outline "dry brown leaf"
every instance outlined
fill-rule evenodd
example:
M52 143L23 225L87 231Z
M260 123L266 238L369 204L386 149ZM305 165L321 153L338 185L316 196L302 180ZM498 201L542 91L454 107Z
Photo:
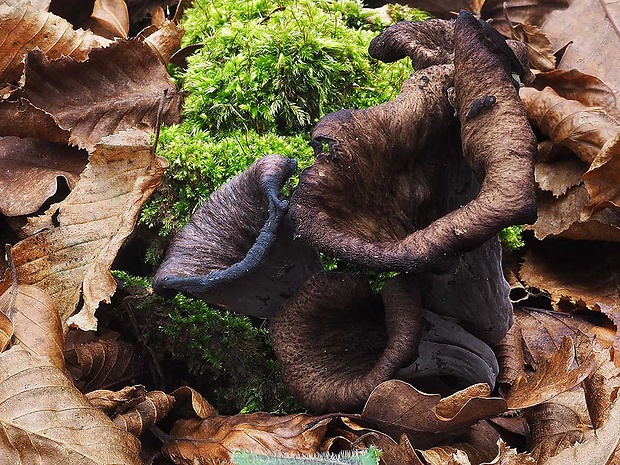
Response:
M580 387L559 395L552 400L526 410L525 414L531 431L528 443L528 447L532 455L540 464L544 462L564 449L577 443L581 443L593 435L593 431L585 402L584 392Z
M146 393L144 386L139 385L135 386L127 386L118 391L104 390L97 390L84 394L93 407L103 411L108 414L112 413L119 410L126 411L128 405L136 405L145 399Z
M600 107L605 109L605 111L615 118L617 117L616 98L614 92L610 87L595 76L590 75L573 68L574 69L558 69L548 72L537 74L535 79L531 86L541 91L546 87L551 87L557 94L566 99L578 101L588 107Z
M124 0L95 0L91 17L90 25L90 29L97 33L110 39L117 38L127 39L129 30L129 15L127 6Z
M53 364L60 370L64 370L65 366L63 351L63 344L64 340L61 322L58 313L49 296L38 287L29 285L18 285L18 291L14 306L14 312L13 319L15 330L14 342L34 355L42 357L48 357Z
M84 151L74 148L33 139L23 139L16 137L0 137L0 190L3 194L0 198L0 213L9 216L16 216L32 214L38 210L46 200L56 193L58 186L58 178L64 178L70 189L74 187L87 162L87 155Z
M536 238L543 239L550 237L561 237L578 240L609 241L620 242L620 211L616 208L605 208L590 215L586 213L589 209L591 199L584 184L580 184L568 189L567 193L557 198L549 192L537 191L538 211L538 217L534 225L525 227L534 231Z
M373 390L367 402L361 415L365 421L393 430L415 434L416 442L416 447L432 446L432 438L439 438L440 433L450 433L461 430L481 419L494 416L506 410L506 404L503 399L490 397L490 387L485 384L478 384L443 399L439 394L431 394L423 393L407 383L397 380L392 380L382 383Z
M585 394L585 398L592 425L596 428L601 427L607 419L613 401L618 397L618 393L620 389L620 371L613 362L613 357L610 350L599 347L594 347L596 359L596 367L592 374L584 380L583 385Z
M515 313L515 318L520 327L527 354L528 362L535 368L543 361L547 359L551 353L557 351L565 337L570 337L575 340L590 339L594 338L606 348L610 348L614 342L615 328L605 327L601 324L595 324L580 316L559 312L527 308L516 308Z
M48 113L34 106L27 99L19 99L15 101L9 101L4 99L0 101L0 135L5 136L13 136L25 138L33 138L48 142L54 142L62 144L68 144L70 132L60 128L52 116Z
M5 290L0 295L0 352L4 352L10 344L14 333L14 326L12 320L9 315L13 315L18 290L16 281L13 283L6 283L1 287Z
M562 69L576 68L582 72L596 76L611 87L617 96L620 89L620 76L617 71L617 62L609 57L615 57L620 43L620 34L617 26L620 20L620 9L615 1L608 0L571 0L569 9L562 11L556 11L549 14L541 29L549 38L555 51L570 43L563 55L558 67Z
M181 97L156 53L144 41L117 41L109 47L93 50L86 62L77 62L69 57L50 62L40 51L30 52L27 56L24 87L13 92L11 99L25 98L35 106L51 114L60 127L70 131L70 143L91 151L103 137L122 131L136 128L147 131L155 130L158 110L163 97L164 101L162 121L168 125L179 121Z
M571 310L575 307L585 308L605 314L616 326L620 326L620 280L618 276L620 268L620 246L610 243L590 243L585 247L579 243L559 242L545 243L545 248L527 253L520 272L521 277L527 285L544 290L549 294L555 308ZM620 347L617 333L614 346L617 353Z
M135 436L139 436L144 430L151 428L171 411L174 406L175 398L161 391L151 391L146 394L145 399L126 412L118 415L113 419L114 424L118 426L119 428L129 432Z
M523 376L516 379L509 392L506 401L509 409L523 409L544 403L561 393L571 389L583 381L593 370L595 365L593 356L581 363L578 367L570 370L575 360L575 348L572 339L565 337L559 349L547 359L540 362L536 371L530 378Z
M498 343L494 347L494 351L497 357L500 369L500 373L497 379L497 383L503 383L512 384L517 378L523 374L524 362L524 356L521 330L518 321L515 321L505 337Z
M175 413L177 417L184 418L194 418L205 419L216 414L215 408L196 391L188 386L184 386L177 389L171 393L175 400Z
M543 71L551 71L555 69L555 59L554 52L548 39L537 26L519 23L515 24L507 21L506 23L510 28L511 38L525 43L527 47L530 67Z
M92 49L108 45L111 41L95 35L91 31L76 30L65 20L53 14L38 9L26 0L5 0L0 5L0 23L2 27L0 31L0 83L17 81L21 77L23 66L23 59L28 51L37 48L50 59L55 59L61 56L69 56L80 61L85 60Z
M362 442L367 447L373 446L381 450L380 461L380 465L425 465L418 456L406 434L401 435L398 443L389 436L380 432L374 431L365 434L359 437L358 442Z
M93 408L67 377L46 358L36 357L23 348L16 346L0 355L0 389L2 401L0 405L0 445L3 463L12 464L33 463L55 465L62 463L67 465L140 464L138 454L140 446L135 437L115 427L104 413Z
M167 64L172 56L180 49L181 41L184 31L179 25L172 21L166 20L156 31L144 39L145 43L152 47L158 54L160 59L163 64Z
M606 207L620 207L620 168L620 133L615 137L607 142L592 163L588 172L584 174L583 179L590 197L589 203L584 207L585 218L590 218L592 214Z
M576 157L568 157L550 160L549 162L538 162L535 166L535 178L538 186L541 190L551 192L555 198L557 198L567 193L570 188L580 185L584 174L588 171L589 165L583 162ZM581 213L578 209L576 213Z
M576 100L569 100L560 96L551 88L545 88L542 92L530 87L523 87L519 92L527 112L528 118L554 143L568 148L585 162L590 163L597 157L606 142L616 137L620 131L620 124L601 107L589 107Z
M598 464L605 465L613 465L617 464L617 452L620 445L620 436L618 432L620 429L620 399L617 399L610 408L608 418L602 427L595 430L593 435L583 443L574 445L561 451L560 453L547 460L543 465L564 465L568 464L581 465Z
M100 340L76 346L71 350L65 353L67 367L78 389L84 392L120 385L137 378L145 372L144 360L140 351L136 345L121 341L113 341Z
M31 222L30 229L42 231L17 243L12 250L20 283L38 285L51 296L58 309L64 325L72 323L85 330L96 328L95 310L101 301L108 301L116 286L109 269L122 243L132 230L142 204L159 183L167 164L165 160L152 155L148 135L142 131L132 130L108 137L98 145L77 185L65 200L52 206L44 215ZM73 314L82 295L84 300L84 306L80 313L68 321L69 316Z
M480 465L525 465L530 464L534 465L536 462L529 454L523 453L519 453L514 449L509 447L503 440L498 441L499 453L491 462L484 463Z
M191 419L177 421L170 432L171 437L162 448L162 452L176 463L218 463L217 460L230 461L234 451L240 450L269 455L282 455L286 454L303 455L315 455L325 434L328 420L322 420L312 424L316 418L305 414L278 416L260 412L251 414L229 416L213 416L203 420Z
M457 448L449 446L445 446L441 447L437 447L421 451L425 461L430 465L471 465L468 455L463 451Z

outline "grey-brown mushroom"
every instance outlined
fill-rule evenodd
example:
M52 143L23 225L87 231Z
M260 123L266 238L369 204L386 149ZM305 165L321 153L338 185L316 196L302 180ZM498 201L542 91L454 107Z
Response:
M454 65L435 65L419 70L404 84L400 95L393 101L363 110L344 110L325 116L314 129L312 138L317 156L314 164L302 172L299 185L291 200L291 216L298 233L318 250L370 268L411 272L446 269L446 257L478 246L509 225L532 222L536 216L533 177L533 159L536 149L535 139L513 83L511 63L515 57L505 57L511 47L500 48L481 23L471 15L462 13L455 23ZM463 188L464 171L472 170L479 185L473 198L468 198L469 187ZM448 89L454 85L460 129L448 100Z
M259 317L268 317L314 273L321 268L317 253L302 241L295 240L286 215L288 202L280 198L283 185L296 169L296 161L279 155L271 155L259 159L245 171L222 186L210 196L206 203L194 213L189 221L175 236L161 265L156 272L153 285L155 292L181 292L193 295L210 303L236 312Z

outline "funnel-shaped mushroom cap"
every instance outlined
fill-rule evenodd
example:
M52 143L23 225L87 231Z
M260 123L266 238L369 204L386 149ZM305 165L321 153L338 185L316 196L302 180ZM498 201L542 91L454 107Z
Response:
M434 19L415 22L405 21L398 22L387 28L379 35L372 40L369 46L369 54L373 57L388 63L396 61L406 57L411 57L413 69L422 69L434 65L452 63L454 55L454 21Z
M282 367L283 377L291 393L301 402L313 411L354 411L361 408L372 390L380 383L392 378L398 369L409 364L415 359L421 331L419 293L409 282L398 277L389 282L382 293L384 302L372 292L363 275L321 272L310 278L295 296L285 303L271 320L271 333L274 349Z
M286 216L288 203L280 198L280 192L285 182L296 171L296 161L282 156L271 155L259 159L245 171L220 187L192 217L173 239L166 256L154 278L154 290L160 293L172 291L189 293L208 302L240 313L261 317L269 317L286 298L290 297L308 277L321 268L317 253L304 243L293 239L292 230Z
M419 308L420 299L414 276L400 275L387 281L381 293L381 298L372 292L365 279L360 275L322 272L309 279L293 298L286 302L271 319L271 335L275 352L281 364L284 381L295 398L313 411L355 411L361 408L373 389L384 380L400 378L412 383L440 383L455 390L480 382L493 386L499 371L495 355L487 344L466 331L454 319L443 317Z
M313 165L302 172L299 185L291 200L291 217L297 232L318 250L364 266L385 270L412 271L441 270L446 257L482 244L508 225L530 222L535 219L533 164L536 142L513 84L503 51L485 35L484 28L475 18L461 16L456 20L455 39L454 80L451 65L433 66L417 72L403 86L401 93L394 101L364 110L338 112L326 116L316 126L312 135L314 149L319 152L325 142L330 150L318 155ZM446 95L453 82L462 126L463 156L481 184L477 197L450 203L444 199L459 193L450 180L463 177L461 143L452 123L454 114Z

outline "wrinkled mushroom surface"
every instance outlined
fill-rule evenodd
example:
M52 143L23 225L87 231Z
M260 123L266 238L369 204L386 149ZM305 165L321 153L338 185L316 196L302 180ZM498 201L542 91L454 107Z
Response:
M415 359L421 331L420 310L420 298L417 289L398 277L387 283L383 293L383 302L375 295L362 275L322 272L310 278L293 298L286 302L270 321L270 329L274 349L282 367L283 378L293 396L314 411L354 411L361 408L372 390L380 383L392 378L398 369L409 364Z
M307 278L321 268L316 252L302 242L293 239L292 229L286 217L288 203L280 198L280 192L285 182L296 171L296 161L282 156L271 155L262 158L218 189L175 236L160 267L155 275L153 287L156 292L176 291L191 294L208 302L240 313L261 317L269 317L286 298L290 297Z
M400 275L387 281L379 297L374 293L362 275L322 272L312 277L272 318L270 327L274 349L281 365L284 380L293 396L312 411L355 411L360 409L374 388L386 380L398 378L414 383L423 383L455 390L484 381L493 387L499 370L494 353L487 344L466 331L453 319L443 317L421 309L419 291L412 276Z
M456 21L454 72L451 65L432 66L418 71L405 83L399 96L393 101L363 110L343 110L326 116L316 126L312 135L313 146L318 154L314 164L302 172L299 185L291 200L291 217L297 232L318 250L375 269L406 271L445 270L445 258L460 251L474 248L492 237L507 225L531 222L535 219L535 205L532 160L536 150L535 139L513 84L508 57L486 34L483 25L470 15L461 14ZM454 188L450 180L461 177L463 156L480 184L480 191L473 200L465 197L450 205L445 199ZM447 92L454 83L460 122L463 154Z
M433 19L419 22L401 21L387 28L379 35L372 40L369 46L369 54L373 57L387 63L393 62L406 57L411 57L414 69L420 69L435 65L452 63L454 55L454 21Z

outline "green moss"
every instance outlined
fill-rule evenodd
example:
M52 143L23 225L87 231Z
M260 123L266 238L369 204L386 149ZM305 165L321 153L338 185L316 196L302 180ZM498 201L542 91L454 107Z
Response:
M385 26L357 0L257 0L250 2L235 2L228 0L196 0L185 14L183 25L186 31L183 45L201 43L205 46L188 60L188 70L174 70L173 74L187 95L181 124L161 130L158 153L169 160L170 165L161 187L144 207L140 222L156 230L162 239L154 244L147 254L151 263L157 265L168 237L185 223L195 209L205 201L213 190L264 155L275 153L298 159L301 169L312 163L313 155L309 143L311 128L325 114L344 108L365 108L392 99L412 70L408 59L387 65L371 58L367 52L369 43ZM423 19L424 15L416 10L406 9L409 19Z
M234 414L240 412L268 411L276 413L291 412L303 410L289 395L281 379L280 370L272 349L267 329L256 325L249 318L213 308L201 301L180 295L167 299L151 294L149 280L131 276L124 272L114 271L114 275L125 293L129 293L137 303L134 307L134 314L143 338L164 370L167 381L178 379L169 389L186 383L202 392L221 414Z
M500 232L500 239L503 245L510 250L516 250L521 248L525 246L523 239L523 226L514 225L516 226L510 226L506 228Z

